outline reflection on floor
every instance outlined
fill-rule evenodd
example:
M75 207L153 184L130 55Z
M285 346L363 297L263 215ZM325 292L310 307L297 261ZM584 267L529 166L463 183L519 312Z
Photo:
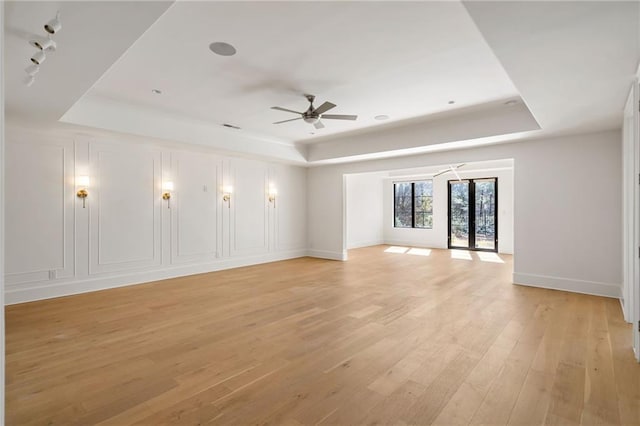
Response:
M417 248L402 247L396 246L392 246L385 249L384 252L389 253L403 254L407 254L421 256L429 256L431 253L431 249Z
M473 260L473 256L476 256L478 260L484 262L501 263L505 263L498 253L492 252L472 251L456 249L450 249L450 255L452 259L469 260ZM431 249L396 246L390 246L383 249L385 253L418 255L421 256L429 256L431 253Z

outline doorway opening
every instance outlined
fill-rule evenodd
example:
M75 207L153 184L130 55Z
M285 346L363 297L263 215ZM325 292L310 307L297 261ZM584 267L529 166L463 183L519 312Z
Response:
M483 178L481 179L472 179L452 180L448 181L448 248L498 252L498 178Z

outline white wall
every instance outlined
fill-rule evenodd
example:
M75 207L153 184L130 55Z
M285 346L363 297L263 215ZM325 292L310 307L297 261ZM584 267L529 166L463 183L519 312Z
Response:
M343 227L342 177L347 174L509 158L514 158L514 282L615 297L620 297L621 269L621 134L618 130L550 139L534 140L470 149L373 161L309 168L308 189L314 196L309 198L309 222L315 225L308 230L310 250L332 258L344 258L346 254Z
M376 245L384 243L383 230L383 213L384 209L383 198L383 176L378 174L345 175L346 207L346 221L347 249Z
M383 225L384 235L384 242L388 244L435 248L448 248L448 192L447 181L454 178L452 174L444 174L433 179L433 229L399 228L394 228L393 205L393 182L398 181L406 181L406 179L397 179L391 178L385 179L383 187L384 197L383 207L384 211ZM499 170L484 172L464 171L459 169L458 174L464 179L477 179L485 177L496 177L498 181L498 253L513 254L513 170ZM432 179L427 176L423 179ZM417 176L414 180L420 180Z
M86 129L58 125L53 129L28 128L12 122L7 134L6 207L7 226L6 239L6 302L13 303L63 295L306 255L306 168L249 159L225 156L205 148L174 144L105 132L87 133ZM75 177L82 175L91 176L86 208L76 196ZM162 198L162 181L175 182L169 206ZM230 205L222 201L222 187L233 186ZM268 200L269 185L278 191L275 205Z

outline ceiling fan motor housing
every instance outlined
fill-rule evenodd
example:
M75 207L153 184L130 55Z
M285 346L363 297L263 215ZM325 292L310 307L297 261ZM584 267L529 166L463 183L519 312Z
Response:
M312 112L311 112L308 111L303 114L303 120L307 123L313 124L319 121L320 117L319 114L315 114Z

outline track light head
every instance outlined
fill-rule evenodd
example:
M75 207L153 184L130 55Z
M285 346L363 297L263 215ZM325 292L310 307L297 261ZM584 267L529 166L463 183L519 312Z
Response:
M35 76L39 71L40 70L38 65L34 64L30 65L25 69L25 71L28 76Z
M40 50L48 50L55 51L57 47L57 46L56 42L49 37L50 38L42 38L34 39L29 42L29 44L35 47Z
M50 34L55 34L61 30L60 14L58 12L56 16L54 19L52 19L46 24L44 26L45 31Z
M35 77L32 75L27 75L25 79L24 80L24 84L28 87L32 86L35 81Z
M34 54L31 58L32 63L36 65L41 65L46 59L46 54L41 50L34 53Z

